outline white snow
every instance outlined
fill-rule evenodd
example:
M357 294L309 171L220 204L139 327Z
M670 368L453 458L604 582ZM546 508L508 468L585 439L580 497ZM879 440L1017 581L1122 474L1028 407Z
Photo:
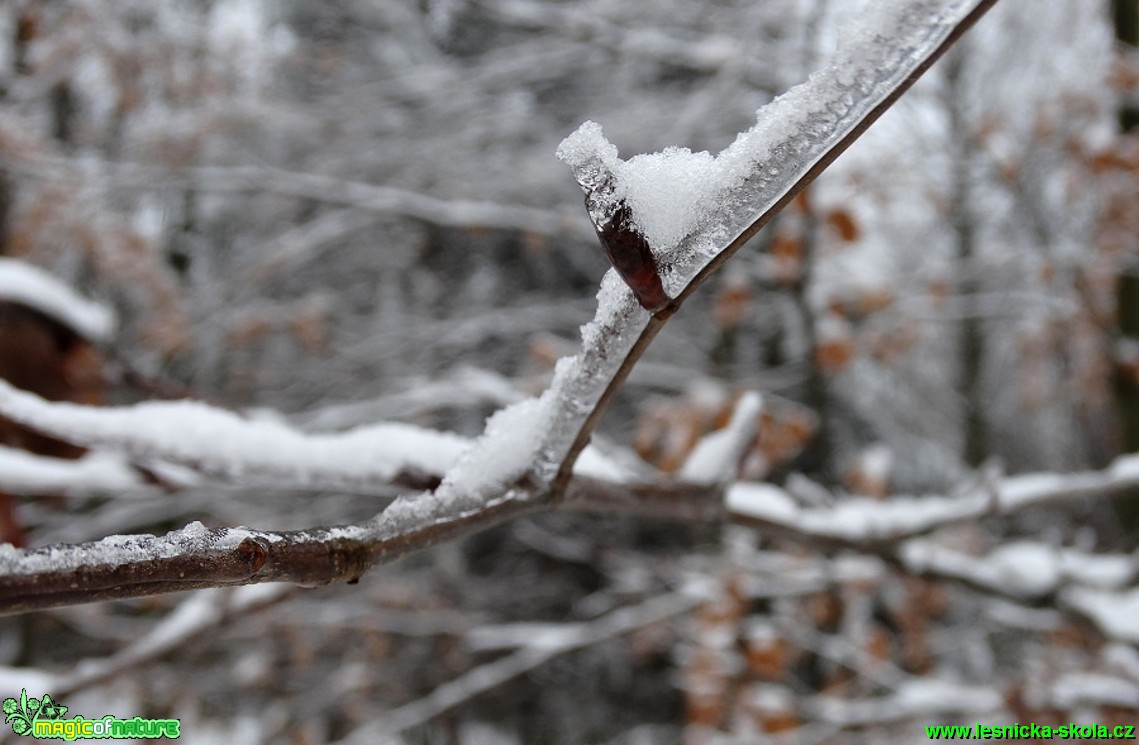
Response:
M1067 710L1086 705L1111 705L1133 709L1139 705L1139 684L1121 677L1094 672L1077 672L1062 675L1049 686L1049 704L1058 709Z
M616 483L620 483L630 480L631 472L616 462L596 447L591 444L585 447L574 465L574 474L581 475Z
M867 724L922 717L941 713L964 712L976 713L1003 710L1003 696L999 690L974 684L935 678L916 678L903 682L893 694L871 699L851 701L819 694L808 701L808 708L821 719L844 725Z
M1110 470L1113 475L1120 478L1139 479L1139 455L1129 455L1117 458L1111 465Z
M770 484L760 483L737 482L729 487L726 497L727 509L734 514L781 524L793 524L801 510L792 497L779 487Z
M114 314L106 307L84 298L64 283L43 270L16 259L0 257L0 299L23 304L48 316L67 326L83 337L94 342L106 341L115 329Z
M471 498L486 497L498 492L528 472L534 464L535 455L541 443L548 415L550 397L546 395L540 398L532 398L511 405L498 411L488 419L484 433L464 452L447 472L435 495L445 500L452 497Z
M813 74L808 82L791 89L757 112L757 122L717 156L676 146L622 161L598 124L588 120L560 144L556 155L570 166L582 187L590 191L611 177L613 191L605 195L605 201L625 200L631 209L633 222L655 250L668 251L712 216L722 220L728 212L742 211L744 219L761 212L763 204L749 203L736 204L730 193L745 181L790 183L794 174L805 172L822 152L821 144L829 142L841 131L843 123L860 115L894 87L921 52L946 34L974 3L915 0L903 3L878 3L848 32L829 66Z
M1080 587L1069 589L1062 593L1061 600L1067 605L1076 609L1093 620L1106 635L1117 640L1139 645L1139 588L1132 588L1122 592Z
M711 433L700 440L680 470L678 480L700 484L727 483L736 477L741 457L755 437L762 408L762 399L758 393L748 392L737 403L731 420L727 427Z
M470 443L463 437L401 424L379 424L334 434L306 434L274 420L249 420L231 412L193 401L149 402L118 408L49 402L0 381L0 411L7 417L66 440L85 445L120 449L133 458L166 460L213 475L242 480L272 479L300 486L364 486L383 483L405 468L417 468L430 473L443 473Z
M1055 549L1041 543L1019 542L1002 546L985 557L975 557L943 546L932 540L915 539L906 542L901 548L900 557L907 568L917 573L934 571L939 574L962 578L1020 597L1040 596L1054 590L1059 584L1061 577Z
M37 455L24 451L0 445L0 490L25 495L83 494L103 492L117 492L141 486L143 482L138 472L116 454L96 451L91 451L78 460L66 460Z
M1098 588L1117 588L1131 582L1136 573L1134 559L1123 555L1095 555L1032 541L1019 541L1003 545L984 556L972 556L927 539L910 539L901 548L900 555L906 567L915 572L933 571L939 574L956 577L1018 597L1037 597L1056 591L1064 584L1075 584Z
M735 514L785 525L790 528L818 536L854 541L892 538L921 532L936 526L982 514L988 507L987 499L979 496L951 497L897 498L884 501L852 497L836 503L833 507L817 508L802 507L786 492L774 486L741 482L731 485L727 495L727 508Z

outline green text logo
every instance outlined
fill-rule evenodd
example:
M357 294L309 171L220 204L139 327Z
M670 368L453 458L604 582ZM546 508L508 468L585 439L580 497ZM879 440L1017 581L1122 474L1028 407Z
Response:
M2 706L5 719L15 734L47 739L60 739L71 741L78 739L134 739L179 738L180 719L145 719L138 717L123 719L108 715L95 719L87 719L80 716L64 719L68 708L54 701L46 694L40 699L28 697L26 689L22 689L19 699L9 697L4 700Z

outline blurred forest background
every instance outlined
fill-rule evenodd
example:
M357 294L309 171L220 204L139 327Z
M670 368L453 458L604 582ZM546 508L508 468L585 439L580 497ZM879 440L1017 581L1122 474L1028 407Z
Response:
M754 121L755 110L823 64L863 4L821 0L590 0L281 0L0 0L0 254L40 266L116 310L120 328L103 352L111 404L184 394L325 432L388 419L475 436L493 410L545 388L557 357L573 352L606 264L569 171L552 156L558 142L587 118L601 123L624 157L677 145L717 152ZM595 438L613 459L673 474L702 435L724 424L741 390L762 390L768 407L743 475L779 483L808 477L834 495L950 494L988 474L1099 469L1139 445L1139 4L1134 0L1003 0L879 122L675 316L636 368ZM523 520L369 575L357 586L307 591L73 692L64 702L80 713L180 717L189 742L373 742L366 727L401 706L395 743L913 742L921 723L1068 719L1139 724L1138 640L1113 638L1043 599L1028 603L875 564L874 556L809 550L743 529L553 515ZM20 500L17 513L32 545L174 529L189 521L287 530L364 519L379 509L366 495L222 487L192 490ZM0 634L0 664L54 672L112 655L155 628L185 597L163 597L5 619ZM953 540L980 553L1016 536L1135 557L1135 498L1065 506L956 528ZM552 629L582 633L589 642L427 717L414 715L427 694ZM641 608L694 576L721 589L717 601L618 633L594 621L619 607Z

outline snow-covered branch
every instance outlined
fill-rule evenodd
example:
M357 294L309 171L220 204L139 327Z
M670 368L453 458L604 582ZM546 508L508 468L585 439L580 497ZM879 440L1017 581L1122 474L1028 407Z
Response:
M134 458L174 461L217 475L264 474L297 482L339 485L380 482L419 457L438 458L427 465L446 471L435 492L400 498L373 520L361 525L284 534L193 526L161 537L114 538L83 546L8 552L0 557L9 609L216 585L280 580L304 584L354 580L372 565L564 499L578 458L606 407L638 359L680 302L824 169L914 82L995 0L914 0L887 4L858 24L826 67L758 112L756 124L717 157L675 148L622 161L596 125L587 123L558 149L587 193L593 226L604 235L614 215L622 215L620 244L637 243L672 302L650 315L612 271L603 278L595 319L583 328L580 353L558 361L552 385L541 397L512 404L489 418L484 435L468 447L441 434L404 451L404 445L423 434L381 425L339 435L303 436L279 424L247 420L187 402L149 404L101 412L61 404L52 406L5 385L0 386L0 413L68 440L118 447ZM171 176L185 187L236 190L259 189L407 215L446 225L488 225L560 233L568 229L561 215L473 202L444 202L409 192L268 168L194 168ZM117 165L106 169L117 181L149 182L161 172L141 166ZM71 167L66 161L40 161L45 172ZM732 435L728 452L741 441Z
M543 481L556 469L556 492L567 483L574 461L620 383L676 307L878 118L995 0L966 0L946 3L924 1L884 5L879 15L871 14L844 43L828 66L757 112L757 123L717 156L676 148L623 161L595 123L587 122L563 142L558 151L587 195L587 209L598 233L635 231L651 248L667 294L676 301L660 312L648 313L639 306L629 288L612 271L603 279L597 316L583 331L582 350L559 363L550 391L552 417L533 472Z
M812 540L867 545L875 543L890 544L949 525L976 519L988 515L1005 515L1042 505L1100 499L1139 487L1139 456L1123 456L1105 470L1066 474L1044 473L1024 474L982 482L955 496L894 497L886 501L857 497L848 498L829 508L805 507L788 491L770 484L736 483L728 489L726 498L728 511L738 519L758 525L769 526Z
M435 474L445 472L469 443L464 437L401 424L378 424L332 434L305 434L279 421L248 419L223 409L190 400L145 402L131 407L111 408L49 402L0 380L0 415L50 435L85 446L115 449L139 463L162 461L188 467L205 475L250 484L271 484L301 488L341 488L368 493L389 484L401 471L414 470Z

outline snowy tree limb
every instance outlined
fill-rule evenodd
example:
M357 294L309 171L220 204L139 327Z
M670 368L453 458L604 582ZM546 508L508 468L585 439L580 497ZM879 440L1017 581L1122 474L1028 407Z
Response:
M163 536L113 536L91 543L23 550L0 543L0 614L114 599L146 596L195 589L275 582L286 582L306 587L357 581L366 570L535 510L541 505L509 491L503 498L476 510L455 512L452 506L428 495L398 500L376 519L360 525L287 532L254 531L241 528L210 529L198 522Z
M633 168L621 161L595 125L586 124L558 150L587 194L587 202L599 231L598 214L613 215L615 199L631 202L633 223L653 242L681 236L674 245L652 245L665 285L674 302L662 311L649 315L635 304L628 290L610 272L602 284L597 318L584 332L581 353L562 361L549 393L557 403L540 456L547 464L558 463L552 492L561 494L572 475L572 464L630 370L677 307L845 150L921 76L997 0L972 0L944 3L919 1L868 24L829 66L759 111L759 122L710 164L708 158L650 159ZM705 171L696 198L710 201L704 204L688 204L691 173ZM678 194L651 194L653 185L671 180L682 182ZM647 181L649 194L635 200L637 186ZM648 214L637 215L638 202Z
M162 536L113 537L92 544L0 553L0 608L10 611L203 587L278 581L307 585L356 580L368 568L567 499L575 464L607 406L643 352L680 304L892 105L996 0L913 0L907 4L886 4L883 16L869 19L841 49L830 65L759 111L757 124L718 157L671 152L623 163L597 128L584 127L560 149L595 206L609 208L606 199L626 200L630 224L651 247L671 303L655 314L646 313L612 272L603 279L595 321L584 328L581 352L558 363L552 385L541 398L513 404L490 419L486 432L448 471L435 492L400 499L365 525L279 533L232 529L209 530L199 524ZM445 224L478 224L561 232L567 228L561 215L519 208L501 209L481 203L449 203L393 189L257 168L202 168L177 175L190 187L203 183L227 190L263 189L407 215ZM117 178L150 181L157 173L137 166L114 166ZM662 184L668 193L639 198L637 187ZM3 397L17 409L30 403L7 389ZM694 191L685 181L689 171L706 177Z

